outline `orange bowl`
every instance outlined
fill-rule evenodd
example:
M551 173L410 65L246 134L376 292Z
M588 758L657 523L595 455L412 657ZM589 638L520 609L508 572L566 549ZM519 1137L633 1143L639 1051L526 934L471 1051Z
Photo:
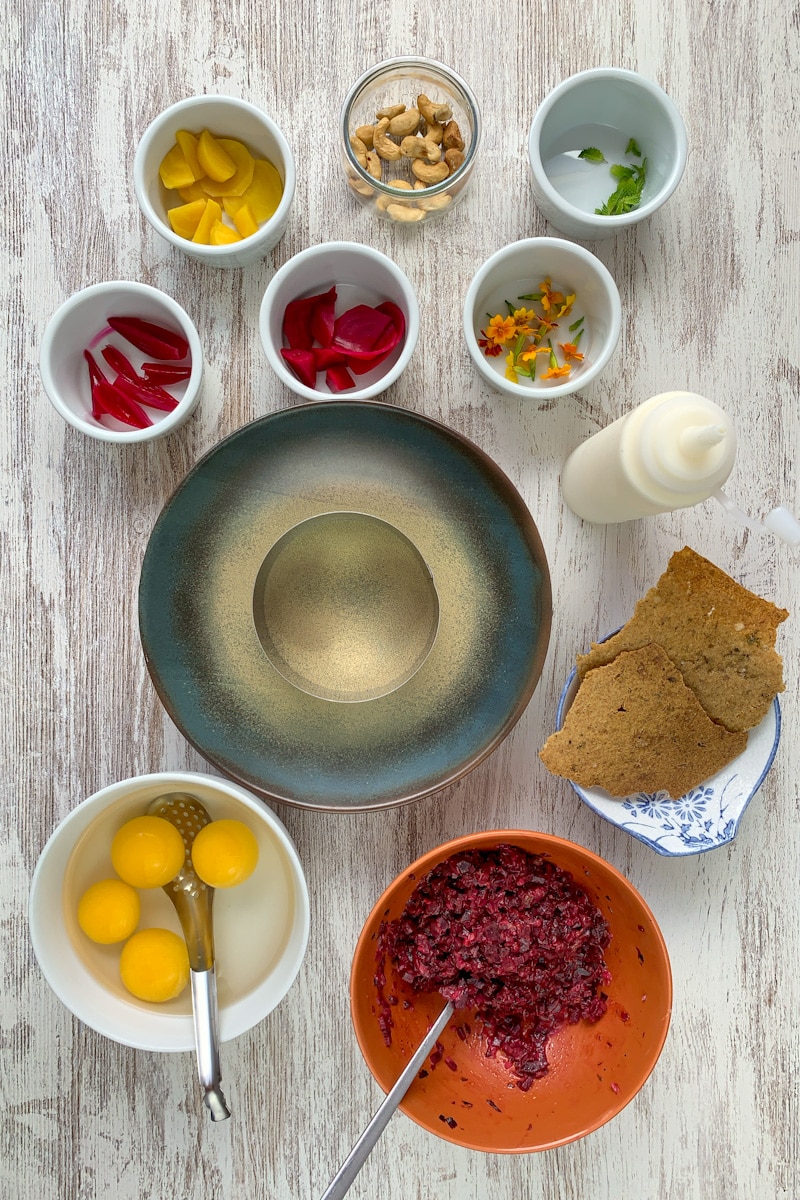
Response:
M598 1022L566 1026L547 1041L548 1073L522 1092L501 1057L486 1057L486 1043L474 1026L464 1041L456 1031L458 1013L439 1038L445 1053L435 1067L428 1065L412 1085L399 1108L416 1123L437 1136L469 1149L501 1153L525 1153L554 1148L581 1138L612 1119L633 1099L650 1075L665 1042L671 1013L672 983L666 944L651 911L634 887L611 865L576 843L532 831L503 830L468 835L443 844L418 859L388 887L374 907L359 938L352 967L350 990L352 1019L362 1053L377 1082L387 1093L445 1003L440 995L414 993L386 961L387 989L397 996L391 1047L386 1046L378 1021L378 999L374 980L380 924L398 918L417 883L437 864L459 852L508 844L547 858L571 874L602 913L610 927L611 941L603 953L612 978L603 988L608 997L608 1009Z

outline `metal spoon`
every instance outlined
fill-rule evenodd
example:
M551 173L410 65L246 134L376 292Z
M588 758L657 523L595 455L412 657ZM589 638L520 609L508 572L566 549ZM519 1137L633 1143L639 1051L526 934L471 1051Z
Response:
M324 1193L320 1200L341 1200L347 1193L369 1154L414 1080L419 1070L431 1051L454 1011L453 1004L448 1001L367 1126Z
M191 971L191 987L198 1072L204 1100L213 1122L222 1121L230 1117L231 1113L220 1087L221 1076L219 1059L218 1010L214 956L212 913L214 890L199 879L192 864L191 851L194 840L201 829L211 821L210 815L196 798L186 793L176 792L159 796L147 807L148 814L164 818L176 827L183 838L186 849L184 864L178 874L163 888L176 910L187 946Z

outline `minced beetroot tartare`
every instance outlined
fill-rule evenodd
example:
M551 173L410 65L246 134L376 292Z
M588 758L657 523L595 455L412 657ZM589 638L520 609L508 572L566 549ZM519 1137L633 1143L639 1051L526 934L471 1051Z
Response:
M597 1020L605 1013L608 999L600 987L611 979L602 954L611 939L608 924L589 897L568 872L542 857L510 844L491 849L462 851L439 864L418 883L399 918L380 925L375 982L379 999L379 1022L387 1045L391 1044L395 995L386 993L386 958L392 962L399 977L416 992L438 992L458 1009L471 1011L486 1042L488 1057L502 1052L517 1078L517 1086L524 1090L549 1070L545 1050L548 1037L566 1024Z

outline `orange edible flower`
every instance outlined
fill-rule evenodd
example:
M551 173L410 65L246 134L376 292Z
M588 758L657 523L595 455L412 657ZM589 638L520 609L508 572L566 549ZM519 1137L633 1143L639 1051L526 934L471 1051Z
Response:
M564 355L566 360L572 360L578 362L584 361L584 354L578 351L576 343L570 342L566 343L558 343Z
M565 300L563 293L552 290L552 279L548 277L538 285L541 293L541 297L540 302L546 314L552 307L564 304Z
M568 375L571 371L571 367L569 363L565 363L563 366L557 367L551 367L539 377L543 379L558 378Z

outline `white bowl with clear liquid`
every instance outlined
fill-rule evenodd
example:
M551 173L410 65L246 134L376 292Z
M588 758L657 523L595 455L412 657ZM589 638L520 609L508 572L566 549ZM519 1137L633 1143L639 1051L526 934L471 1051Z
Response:
M656 84L633 71L617 68L596 68L568 77L547 96L534 116L527 142L536 204L553 227L571 237L587 240L606 238L651 216L668 200L678 186L687 162L687 139L684 123L672 99ZM594 211L608 200L620 181L610 172L613 165L638 167L646 160L645 180L637 208L617 215L601 215ZM597 162L580 154L589 148L599 150L606 162ZM632 141L641 152L637 155L629 150Z

